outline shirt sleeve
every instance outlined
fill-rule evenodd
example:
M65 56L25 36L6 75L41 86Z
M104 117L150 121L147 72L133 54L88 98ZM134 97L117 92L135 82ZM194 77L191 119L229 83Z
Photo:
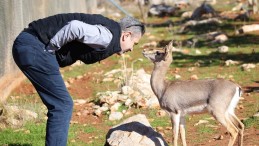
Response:
M65 44L74 40L76 40L85 44L87 44L92 47L97 49L103 48L107 48L110 43L112 39L112 33L105 27L101 25L91 25L77 20L73 20L66 25L60 30L56 33L54 37L50 40L50 45L52 46L56 46L51 48L53 50L57 50L61 48Z

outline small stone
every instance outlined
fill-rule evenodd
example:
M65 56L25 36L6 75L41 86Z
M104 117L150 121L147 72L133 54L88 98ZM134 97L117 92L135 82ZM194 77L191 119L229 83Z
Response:
M127 106L131 106L133 103L132 99L127 99L125 102L126 107Z
M96 109L94 112L95 115L99 117L101 116L102 112L100 109Z
M81 105L86 103L87 101L88 100L80 99L76 99L75 101L74 99L74 104L77 105Z
M199 126L197 125L209 123L209 121L205 120L199 120L199 122L195 123L194 126Z
M218 47L218 52L223 53L227 53L229 49L229 47L227 46L222 46Z
M70 121L70 124L78 124L78 121Z
M73 139L69 142L74 143L77 141L74 139Z
M175 79L180 79L182 77L180 75L176 74L174 75Z
M79 112L76 113L77 116L81 116L81 113Z
M76 79L70 78L66 81L70 84L72 84L75 80Z
M252 116L254 117L259 117L259 112L257 112L257 113Z
M187 71L191 72L195 70L195 68L193 67L191 67L187 69L189 70Z
M69 88L70 86L70 84L66 81L64 82L66 87Z
M226 62L225 60L225 65L227 66L236 65L240 63L238 61L228 60Z
M189 78L192 80L197 80L198 78L198 76L194 74L195 75L193 75Z
M128 95L134 93L134 90L129 86L123 86L121 90L122 90L122 94L124 95Z
M156 115L159 117L163 117L166 116L167 112L166 114L166 111L162 110L159 110Z
M102 112L108 111L109 109L109 107L105 106L103 106L99 108Z
M224 139L223 135L219 135L212 138L215 140L220 140Z
M83 78L84 77L80 75L75 78L78 80Z
M122 119L123 115L121 112L111 112L110 116L109 117L110 122L111 121L118 120Z
M176 73L176 74L180 72L180 68L175 68L174 73Z
M237 108L241 110L242 109L244 109L244 106L243 105L239 105Z
M172 130L172 126L169 126L164 129L168 130Z
M159 126L157 127L156 128L157 131L162 131L163 129L163 127Z
M121 105L122 104L118 102L116 103L112 106L110 107L110 111L113 112L117 111Z
M196 49L195 52L195 54L200 55L198 54L202 54L200 50Z
M243 64L241 67L243 71L252 71L250 70L256 67L256 65L251 63L250 63L248 64Z

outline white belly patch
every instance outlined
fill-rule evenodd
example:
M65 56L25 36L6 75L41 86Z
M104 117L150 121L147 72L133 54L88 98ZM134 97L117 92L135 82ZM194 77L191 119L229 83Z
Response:
M190 107L186 109L185 108L183 112L186 114L193 113L195 114L196 113L201 113L205 112L207 105L208 104L200 104L202 105L198 105Z

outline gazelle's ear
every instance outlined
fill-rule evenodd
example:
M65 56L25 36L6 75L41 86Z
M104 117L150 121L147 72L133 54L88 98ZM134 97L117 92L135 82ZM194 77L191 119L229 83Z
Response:
M164 47L165 54L163 60L165 61L167 58L169 53L172 53L172 46L173 42L171 41L169 44Z
M170 41L167 47L167 51L171 53L172 53L173 47L173 42L175 41L171 40L173 41Z

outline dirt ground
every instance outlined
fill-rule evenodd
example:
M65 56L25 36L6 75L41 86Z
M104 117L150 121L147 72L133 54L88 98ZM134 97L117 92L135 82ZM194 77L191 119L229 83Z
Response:
M228 144L229 139L229 135L226 129L220 125L215 129L217 134L212 136L210 134L209 136L205 134L201 135L194 126L187 122L187 132L186 136L188 145L208 145L213 146L220 145L224 146ZM91 103L86 103L82 105L75 105L72 119L71 124L75 123L85 125L89 125L93 126L97 129L100 129L108 132L110 126L103 124L105 118L101 117L97 117L94 115L92 113ZM78 97L84 97L87 98L92 96L93 92L89 86L89 85L95 78L90 75L98 70L90 70L92 71L83 77L83 78L75 80L68 89L71 95ZM250 128L246 128L244 132L244 146L259 146L259 130L252 127ZM259 89L259 81L258 81L248 86L243 87L245 93L243 97L245 98L243 102L250 103L254 103L258 102L255 98L251 98L248 93ZM32 85L27 83L23 83L15 91L16 93L29 94L37 93L36 92ZM97 135L93 135L86 133L80 132L77 138L86 143L92 140ZM250 116L245 114L246 110L245 108L240 108L236 110L236 113L240 119L247 118L244 116ZM172 142L172 134L166 134L164 138L165 138L169 145L172 145L171 140ZM194 142L197 144L193 144L192 141L198 141L199 137L207 137L208 141L204 142L205 141L199 142ZM223 138L216 139L215 136L223 136ZM112 63L104 62L104 64L108 64L112 65ZM170 133L170 130L164 132ZM254 94L256 94L259 96L258 92ZM80 113L80 115L77 114Z

